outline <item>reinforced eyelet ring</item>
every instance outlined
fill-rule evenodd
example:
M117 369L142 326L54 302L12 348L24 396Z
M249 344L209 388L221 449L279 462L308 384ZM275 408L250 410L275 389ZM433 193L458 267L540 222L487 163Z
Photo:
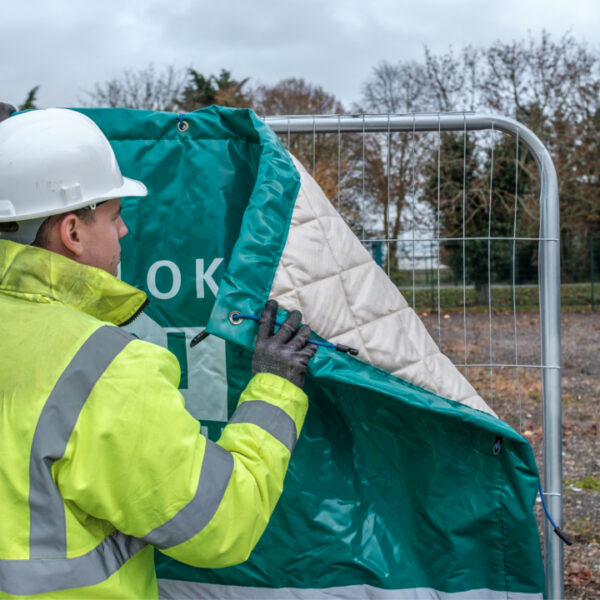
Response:
M188 122L184 120L180 120L177 124L177 128L179 132L183 133L188 130L189 126L189 124Z
M498 436L496 439L492 450L494 455L498 455L500 452L502 448L502 437Z
M229 321L234 325L239 325L242 321L241 317L240 319L239 317L240 313L239 311L232 311L229 315Z

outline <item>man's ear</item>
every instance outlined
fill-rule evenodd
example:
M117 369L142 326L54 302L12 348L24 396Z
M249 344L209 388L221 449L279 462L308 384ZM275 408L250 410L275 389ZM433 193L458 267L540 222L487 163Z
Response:
M59 223L59 239L64 248L77 257L81 256L83 253L82 220L77 215L70 213L65 216Z

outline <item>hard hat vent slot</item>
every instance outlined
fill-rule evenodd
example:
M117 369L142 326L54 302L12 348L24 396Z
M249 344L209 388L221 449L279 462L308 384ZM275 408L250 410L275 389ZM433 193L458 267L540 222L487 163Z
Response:
M75 184L70 186L63 186L61 189L61 194L65 205L71 204L78 201L82 199L81 189L79 184Z

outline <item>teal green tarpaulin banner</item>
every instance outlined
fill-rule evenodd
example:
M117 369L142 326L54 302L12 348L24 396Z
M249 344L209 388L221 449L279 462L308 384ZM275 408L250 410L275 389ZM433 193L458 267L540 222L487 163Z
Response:
M405 381L357 358L322 348L312 361L306 387L311 403L306 423L293 455L282 496L264 535L245 564L220 570L196 569L156 554L161 593L166 597L337 597L405 598L422 597L517 598L542 597L544 580L538 532L532 508L537 494L537 470L528 443L501 420ZM132 333L168 347L178 358L183 372L180 385L188 410L201 421L204 433L216 440L251 375L250 365L256 325L249 320L236 327L228 318L232 310L258 315L269 295L284 249L301 184L298 170L274 133L249 111L213 107L185 115L189 128L181 133L177 114L117 109L89 109L82 111L96 121L110 139L124 174L146 182L150 197L124 202L123 215L131 233L123 241L121 278L147 291L150 301L144 315L131 325ZM205 327L212 335L192 349L190 340Z

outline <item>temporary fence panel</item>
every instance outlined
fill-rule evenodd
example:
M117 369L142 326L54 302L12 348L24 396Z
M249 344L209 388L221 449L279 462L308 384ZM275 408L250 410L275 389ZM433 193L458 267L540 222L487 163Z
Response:
M412 307L429 312L429 329L443 350L444 317L449 317L440 295L458 284L462 317L462 357L458 348L453 348L455 364L482 386L475 386L501 416L513 424L521 433L532 434L523 425L533 417L522 413L523 373L541 371L544 495L554 521L562 527L560 264L558 183L552 159L542 142L526 126L503 116L467 113L394 115L288 115L263 118L292 153L301 154L306 167L329 192L331 198L376 260L392 276ZM529 150L539 172L539 201L534 207L538 214L522 216L533 221L537 231L524 237L517 229L517 216L524 191L518 166ZM541 337L541 352L537 360L520 361L519 329L517 307L519 295L539 309L540 321L535 323ZM563 545L549 521L544 519L545 558L548 596L555 599L563 596ZM494 184L500 171L495 149L499 147L506 162L506 135L514 137L511 180L499 182L510 189L514 202L512 214L506 215L506 206L494 206ZM468 318L472 311L480 311L482 307L472 306L473 287L483 288L489 323L486 339L469 340ZM517 407L495 403L495 377L508 369L514 373ZM518 248L534 245L538 256L536 271L518 273ZM469 201L487 205L483 232L469 232ZM373 185L383 188L383 213L372 228ZM468 255L474 245L481 251L469 260L483 270L476 285L469 285ZM460 228L450 236L444 229L444 203L446 210L459 210L452 218ZM447 268L443 250L453 243L459 260L457 269ZM470 161L476 152L485 152L483 169L475 173ZM494 233L496 219L507 221L510 227L502 234ZM485 359L468 349L475 343L488 348ZM404 194L402 214L391 214L400 194ZM427 215L426 189L436 179ZM450 144L444 144L443 132L458 132ZM485 189L469 190L469 179L476 179ZM494 283L498 270L504 271L504 286ZM448 205L451 192L461 194L453 208ZM503 304L496 307L494 291L500 294L504 287ZM450 190L444 177L453 177L459 185ZM476 376L484 369L489 373L487 383ZM397 222L398 238L391 235L394 218ZM423 177L423 162L429 167L429 177ZM527 290L516 285L521 280L530 284ZM494 246L507 246L509 251L494 251ZM423 159L423 142L431 154ZM506 326L498 328L493 325L500 320ZM395 161L394 154L402 152L404 156ZM497 318L496 310L508 313ZM498 265L498 253L505 263ZM593 266L593 244L590 253ZM592 306L594 293L592 274Z

